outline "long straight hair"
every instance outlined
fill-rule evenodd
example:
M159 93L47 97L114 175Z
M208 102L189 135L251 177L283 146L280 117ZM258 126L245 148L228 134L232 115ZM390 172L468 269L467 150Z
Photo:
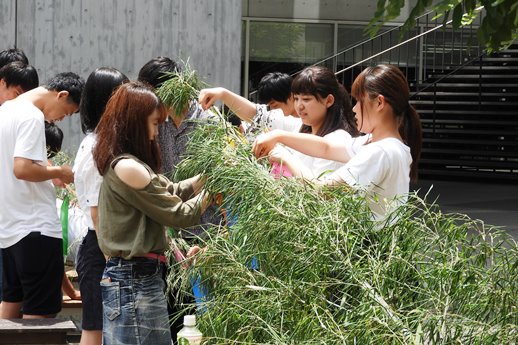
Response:
M334 104L328 108L323 124L315 135L324 136L336 130L341 129L346 130L354 137L359 134L355 123L350 96L344 87L340 84L332 71L326 67L318 66L311 66L306 68L297 75L293 81L291 90L293 94L309 94L314 96L320 101L324 99L329 95L333 95L334 99ZM302 125L300 133L312 133L312 126Z
M422 130L419 116L414 107L409 104L410 93L408 81L398 67L391 65L384 64L373 67L368 67L361 72L352 84L352 96L359 102L367 96L371 99L373 99L380 95L384 96L386 102L391 105L395 119L399 122L399 133L405 143L410 147L412 159L410 177L412 181L416 181L418 174L418 161L420 156L422 143ZM363 112L363 101L361 104Z
M86 80L85 87L81 96L80 109L80 115L82 132L85 134L94 131L105 109L107 103L115 89L122 84L130 80L121 72L114 68L102 67L93 71Z
M161 167L160 153L157 141L149 139L147 119L156 110L160 113L159 122L163 122L166 118L166 109L151 87L141 82L130 82L121 85L115 92L108 102L103 115L95 131L97 135L97 142L94 148L93 156L100 174L104 176L112 161L118 156L124 154L131 154L147 164L154 172L158 172Z

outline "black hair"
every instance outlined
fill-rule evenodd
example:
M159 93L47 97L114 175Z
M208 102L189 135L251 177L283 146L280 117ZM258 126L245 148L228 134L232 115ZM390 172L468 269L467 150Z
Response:
M334 103L327 109L327 113L324 122L316 135L320 136L324 136L338 129L343 129L355 137L359 135L352 109L351 99L347 91L342 84L340 84L332 71L328 68L320 66L310 66L301 71L294 79L292 83L292 94L309 94L314 96L319 100L325 99L329 95L334 96ZM300 132L305 133L312 133L312 126L302 125Z
M410 147L412 159L410 177L412 181L416 181L418 174L418 161L420 157L422 142L422 130L419 115L413 106L409 104L410 92L408 82L405 76L397 66L385 64L381 64L373 67L368 67L360 73L353 83L352 88L352 95L356 100L361 102L366 97L373 99L379 95L383 95L386 101L392 108L394 116L399 122L399 133L404 142Z
M35 88L39 86L39 81L38 74L35 68L32 66L19 61L11 62L0 68L0 79L5 81L7 87L12 86L20 86L24 92L28 91Z
M0 52L0 68L4 66L9 63L19 61L27 65L29 64L28 58L22 50L15 48L10 48L12 49L7 49Z
M166 79L165 74L170 73L176 73L181 72L181 68L178 63L171 59L167 57L156 57L147 62L140 70L138 74L138 81L146 83L150 85L156 89L158 89Z
M107 103L116 88L122 84L129 81L126 75L114 68L101 67L93 71L88 77L81 97L80 110L80 115L82 132L86 134L86 133L94 131L105 109Z
M69 93L68 100L78 105L80 104L81 95L84 88L85 83L83 79L76 74L72 72L64 72L56 75L49 80L44 87L50 91L66 91Z
M59 151L60 153L62 145L63 139L63 132L56 124L45 121L45 135L47 151L47 158L49 159L55 156Z
M263 104L267 104L273 100L281 102L286 103L291 95L291 91L292 77L285 73L277 72L269 73L262 78L259 83L257 93L259 103Z

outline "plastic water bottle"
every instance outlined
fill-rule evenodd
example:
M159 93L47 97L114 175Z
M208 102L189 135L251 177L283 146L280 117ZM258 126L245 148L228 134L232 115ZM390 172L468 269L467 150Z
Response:
M202 333L197 329L196 324L196 315L185 315L184 318L183 327L177 334L177 339L178 345L200 345L202 340Z

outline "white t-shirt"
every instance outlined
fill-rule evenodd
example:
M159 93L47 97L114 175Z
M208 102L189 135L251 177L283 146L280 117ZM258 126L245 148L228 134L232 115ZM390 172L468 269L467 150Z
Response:
M345 163L324 159L306 155L294 150L292 150L294 156L298 158L300 162L310 169L313 175L314 176L303 176L306 178L318 178L322 175L335 171L344 166ZM350 142L352 138L350 134L346 130L341 129L331 132L323 137L338 142Z
M387 138L373 143L365 144L371 136L366 135L355 139L348 149L352 153L356 153L345 165L334 173L330 178L338 177L351 186L366 192L369 205L376 219L380 220L389 212L407 200L410 180L409 176L412 159L409 147L396 138Z
M277 109L268 111L266 105L257 105L257 111L256 115L253 119L252 124L249 131L251 135L257 135L267 130L279 129L291 132L299 132L303 124L302 119L291 116L285 116L281 109ZM290 148L286 147L298 160L312 172L313 176L304 176L307 178L316 178L327 172L332 172L342 167L344 163L314 157L306 155ZM324 137L341 142L351 140L351 135L344 130L340 129L324 135Z
M300 118L296 117L290 115L286 116L281 109L276 109L268 110L267 105L261 104L256 104L256 114L252 120L251 124L245 129L245 137L251 142L253 142L257 136L269 130L278 129L293 132L298 132L303 124Z
M93 158L92 151L96 142L96 135L93 133L89 133L82 141L77 152L73 168L74 174L74 182L79 205L87 217L87 223L89 228L93 230L94 226L90 211L90 207L98 206L98 200L100 188L103 180L97 169Z
M44 114L30 102L23 100L13 100L4 103L0 108L0 139L1 143L0 150L0 204L2 208L0 215L0 246L4 249L15 244L31 232L38 231L47 236L57 238L62 238L62 233L60 223L56 213L55 202L56 197L54 187L50 180L41 182L30 182L18 179L13 175L14 157L20 157L32 160L41 165L47 166L47 154L44 130Z

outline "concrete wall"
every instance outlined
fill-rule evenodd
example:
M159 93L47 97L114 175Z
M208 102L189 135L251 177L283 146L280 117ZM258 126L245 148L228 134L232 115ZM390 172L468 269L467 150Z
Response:
M241 31L241 0L31 0L0 0L0 50L16 46L24 50L30 61L37 69L42 83L57 72L68 71L76 72L85 78L97 67L108 66L117 68L131 78L135 78L141 66L151 58L162 55L185 60L189 58L190 63L205 81L212 85L221 85L238 92L240 88ZM82 137L78 115L59 123L65 134L64 148L74 153Z

